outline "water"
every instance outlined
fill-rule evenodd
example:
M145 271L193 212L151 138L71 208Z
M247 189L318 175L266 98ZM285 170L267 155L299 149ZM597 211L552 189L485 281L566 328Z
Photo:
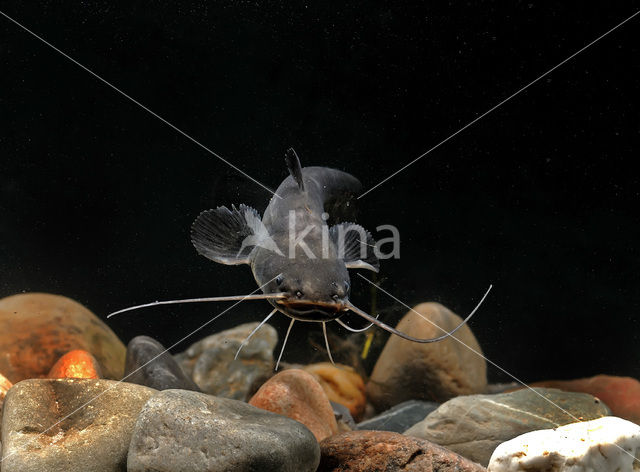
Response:
M361 3L299 7L243 3L175 5L166 2L147 9L93 2L66 8L7 2L3 10L272 189L286 176L283 151L294 145L304 165L323 165L349 171L371 187L632 13L631 2L598 10L592 6L556 6L553 12L534 3L509 6L373 6ZM638 238L640 234L638 178L633 169L638 147L638 115L633 95L638 93L637 20L596 45L359 201L359 222L375 234L376 225L393 224L401 231L401 259L383 262L380 275L384 288L408 304L435 299L462 315L471 310L490 282L494 291L471 324L487 356L521 379L571 378L601 373L639 376L637 314L640 307ZM159 299L248 293L256 288L248 268L222 266L197 256L188 238L190 224L202 209L242 202L264 211L269 194L10 23L2 19L1 139L3 168L0 187L0 294L42 290L72 297L102 316L121 307ZM166 307L113 319L110 324L125 342L137 334L149 334L169 346L228 305ZM263 318L270 310L265 302L247 302L217 320L208 332ZM283 359L302 363L318 355L308 342L309 331L320 327L296 324L297 342L289 345ZM380 293L378 301L387 322L394 323L406 310ZM354 301L366 308L372 299L367 286L353 277ZM289 321L281 315L272 321L283 335ZM379 332L370 359L374 359L385 335ZM490 380L509 381L505 375L490 369Z

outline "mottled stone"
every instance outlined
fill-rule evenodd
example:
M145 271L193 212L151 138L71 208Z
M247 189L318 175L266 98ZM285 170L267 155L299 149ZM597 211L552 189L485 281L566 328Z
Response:
M145 403L156 391L142 386L106 380L84 379L32 379L17 383L8 393L5 400L2 428L3 449L2 454L2 472L122 472L126 470L126 456L136 418Z
M142 385L158 390L177 389L200 391L199 387L184 372L170 353L168 353L162 344L149 336L137 336L130 341L127 347L124 381Z
M446 449L428 441L402 435L394 432L378 431L354 431L333 436L321 442L321 460L318 472L449 472L486 472L485 468Z
M237 359L233 359L241 344L260 323L254 322L240 325L234 328L207 337L195 343L182 353L176 355L175 358L186 374L190 376L204 392L223 397L246 401L254 384L264 382L273 372L273 350L278 340L277 333L272 326L265 324L256 332L242 349Z
M60 378L82 378L97 379L102 377L101 369L96 359L89 352L82 350L73 350L62 356L54 365L48 373L47 378L53 379Z
M499 445L492 455L488 468L489 472L549 472L553 471L564 472L603 472L640 471L640 426L623 419L615 417L605 417L591 421L574 423L553 429L540 430L527 433Z
M319 459L319 449L317 441L308 429L298 422L251 406L239 401L183 390L166 390L157 394L148 401L137 419L128 455L128 472L216 472L220 471L301 472L315 472Z
M563 380L535 382L533 386L556 388L565 391L587 393L596 397L603 401L611 410L614 415L626 419L640 425L640 383L636 378L605 375L598 375L593 377L573 380Z
M415 400L410 400L401 403L382 413L372 418L357 424L356 429L361 430L375 430L388 431L402 433L415 424L423 420L429 414L438 408L440 404L433 402L427 402Z
M0 368L0 372L14 383L24 379L45 377L58 359L71 350L80 349L90 352L98 361L106 378L121 379L123 371L125 356L125 347L112 330L84 306L66 297L42 293L29 293L10 296L0 300Z
M379 412L404 401L411 399L442 402L459 395L465 395L484 392L487 385L486 374L486 363L482 356L482 351L470 328L466 324L454 334L455 339L448 338L435 343L421 344L408 341L396 336L391 336L387 342L375 365L367 386L367 397ZM406 314L397 326L398 330L419 338L432 338L442 335L443 331L437 327L450 331L462 322L461 318L443 306L437 303L422 303Z
M601 401L588 394L563 392L559 390L537 388L532 390L527 389L509 393L490 395L475 395L458 397L443 404L423 420L407 430L404 434L422 438L444 446L474 461L487 465L493 451L500 444L521 434L535 430L551 428L582 420L590 420L609 415L611 411Z
M348 408L352 416L356 421L360 420L364 412L366 405L365 385L361 376L356 373L354 369L348 366L339 364L334 365L327 362L306 365L303 369L316 377L330 401L342 404Z
M251 405L295 419L305 425L315 436L319 441L337 432L338 428L332 408L324 391L318 382L311 374L299 369L289 369L275 375L264 384L249 401Z

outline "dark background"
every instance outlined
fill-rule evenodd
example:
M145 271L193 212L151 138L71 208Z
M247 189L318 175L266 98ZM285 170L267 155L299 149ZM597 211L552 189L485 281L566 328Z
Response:
M274 190L286 174L282 153L294 145L304 164L336 167L354 174L369 188L635 12L634 2L458 2L396 2L384 5L367 2L100 2L9 2L1 2L3 11ZM360 223L374 231L379 224L395 224L402 234L401 259L383 262L380 279L386 289L408 304L435 299L464 316L492 282L494 290L471 324L488 358L523 380L578 377L602 373L639 376L640 228L637 159L640 146L640 15L359 201ZM0 297L29 290L72 296L103 318L114 309L158 299L248 293L256 288L248 267L224 267L197 256L189 241L189 226L202 209L244 202L264 211L268 193L4 18L0 17ZM169 346L229 305L211 304L138 311L108 321L125 342L137 334L149 334ZM245 302L214 322L199 336L267 315L267 302ZM306 361L314 351L307 338L318 326L297 324L285 360ZM393 325L407 310L378 293L383 319ZM353 275L354 301L368 310L372 300L365 282ZM491 367L489 378L506 382L509 378ZM282 335L288 321L281 315L274 322ZM386 336L376 333L376 349Z

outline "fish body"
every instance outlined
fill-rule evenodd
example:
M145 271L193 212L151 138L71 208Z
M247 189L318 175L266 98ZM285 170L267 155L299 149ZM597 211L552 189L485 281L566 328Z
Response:
M378 272L379 263L374 251L375 242L368 231L353 223L342 223L329 227L327 208L337 209L348 204L361 189L359 180L346 172L325 167L302 167L295 152L290 148L285 158L290 174L279 186L261 218L256 210L244 205L218 208L201 213L192 226L192 241L199 253L217 262L227 264L249 264L256 281L265 293L285 293L286 297L268 300L274 307L291 318L303 321L328 321L338 318L346 311L350 289L349 268L364 268Z

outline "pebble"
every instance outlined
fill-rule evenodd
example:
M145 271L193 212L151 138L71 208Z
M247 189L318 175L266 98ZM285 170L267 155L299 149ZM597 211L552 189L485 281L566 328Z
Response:
M401 403L382 413L357 425L355 429L362 430L373 430L388 431L402 433L409 428L422 420L429 414L438 408L440 404L433 402L428 402L416 400L411 400Z
M350 430L356 429L356 424L348 408L341 404L331 401L330 401L333 411L338 427L338 431L341 432L352 431Z
M276 374L263 385L250 400L248 404L291 418L304 424L314 435L319 441L338 432L338 426L330 403L324 391L314 376L301 369L289 369Z
M615 472L640 470L640 426L626 420L615 417L604 417L591 421L574 423L556 428L530 432L517 437L498 446L492 456L488 468L489 472L546 472L550 471L565 472Z
M156 340L147 336L137 336L130 341L127 347L124 377L124 381L146 386L157 390L178 389L200 391L199 387L185 373L169 352Z
M597 397L605 403L611 410L614 415L626 419L640 425L640 383L636 378L605 375L598 375L593 377L564 381L547 381L534 383L533 386L556 388L566 391L587 393Z
M64 378L80 378L97 379L102 377L101 369L96 359L89 352L82 350L73 350L63 355L53 366L46 377L51 379Z
M242 402L184 390L166 390L156 394L146 403L136 422L129 450L127 472L174 471L189 472L248 471L272 472L314 472L319 462L319 446L311 432L301 424L288 418L253 407Z
M390 336L376 363L367 386L367 397L379 412L410 399L442 402L457 396L484 392L487 385L486 370L486 361L481 357L482 351L470 328L466 324L453 335L459 340L448 338L437 343L422 344L411 342L396 336ZM406 314L397 325L397 329L418 338L430 338L439 336L444 333L432 323L448 331L458 326L462 319L445 307L437 303L422 303ZM461 341L479 354L473 352L459 341Z
M55 362L66 353L75 349L80 349L90 352L98 361L106 378L118 380L122 377L125 357L125 347L109 327L84 306L66 297L42 293L29 293L0 298L0 350L3 354L0 358L0 372L15 384L24 379L46 377Z
M317 472L370 472L375 471L398 472L486 472L485 468L464 458L453 452L427 441L392 432L380 431L354 431L333 436L321 442L321 461Z
M348 408L352 416L356 421L360 420L365 410L367 400L365 393L365 385L361 376L356 373L354 369L348 366L339 364L334 365L327 362L306 365L303 369L316 377L330 401L342 404Z
M495 448L501 443L524 433L540 429L552 428L581 420L590 420L609 415L611 411L601 401L588 394L564 392L554 389L535 388L535 392L528 389L502 394L461 396L446 402L420 422L407 430L404 434L429 440L446 447L468 458L486 466ZM558 406L570 414L563 412Z
M16 383L8 393L5 400L1 435L3 440L2 463L2 472L123 472L125 468L128 447L136 418L145 403L156 391L142 386L101 379L32 379Z
M12 383L5 377L1 374L0 375L0 424L1 426L2 412L3 404L6 394L11 387L12 387Z
M253 322L240 325L236 327L207 337L195 343L182 353L176 355L175 358L186 374L192 378L202 391L213 395L245 401L249 398L256 384L261 384L272 375L274 363L273 358L273 350L278 340L277 332L272 326L265 324L256 332L242 349L237 359L233 359L241 344L259 323Z

